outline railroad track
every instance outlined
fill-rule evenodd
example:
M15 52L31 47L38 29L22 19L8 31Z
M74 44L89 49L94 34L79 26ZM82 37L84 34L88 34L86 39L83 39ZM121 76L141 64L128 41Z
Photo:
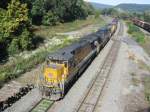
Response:
M40 102L33 107L30 112L47 112L49 108L53 105L54 102L47 99L41 99Z
M7 88L3 89L5 91L1 91L0 94L0 112L5 110L9 107L10 107L19 100L27 94L33 89L34 89L34 85L31 84L31 85L22 86L18 83L14 83L16 82L12 83L12 85L10 85L4 86ZM7 89L8 88L10 89Z
M120 41L116 39L115 39L113 44L110 50L110 51L107 55L104 61L102 66L101 66L100 70L97 74L91 85L86 94L84 98L77 109L76 108L75 112L95 112L100 106L100 99L102 95L102 93L105 87L109 77L109 75L116 59L120 46ZM117 35L120 36L123 34L123 25L124 24L120 23L120 27L119 31Z
M83 111L85 110L81 110L83 106L88 105L88 108L91 107L95 109L96 105L98 104L98 100L94 100L95 102L95 107L94 104L87 102L86 102L88 97L89 99L89 94L93 94L92 98L91 101L93 101L93 99L96 99L101 96L101 93L100 91L102 91L102 88L103 89L106 82L107 81L103 79L107 79L107 78L112 66L115 61L117 55L118 49L119 51L120 42L117 40L113 40L115 41L109 53L106 58L107 59L109 60L105 60L101 69L98 73L97 77L96 77L94 82L91 87L83 101L77 111L78 112ZM51 101L47 99L41 99L40 102L39 102L32 108L30 112L46 112L51 108L54 103L54 101ZM122 35L123 29L122 30L122 25L120 22L120 28L118 34L118 35ZM98 90L101 90L96 92L95 94L92 93L96 91L95 89L99 86L101 89ZM89 112L91 111L87 110L85 111ZM104 75L99 75L99 74L103 74ZM107 73L106 71L107 69ZM98 94L99 92L100 94Z
M123 34L124 29L123 24L122 22L118 22L120 23L120 30L119 28L118 36L122 36Z

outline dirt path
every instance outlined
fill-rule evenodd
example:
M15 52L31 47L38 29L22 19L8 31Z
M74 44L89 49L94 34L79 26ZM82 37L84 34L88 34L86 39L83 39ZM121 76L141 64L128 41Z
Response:
M92 25L87 25L87 26L77 30L69 32L63 33L56 33L59 35L66 35L76 37L81 37L85 35L91 34L91 33L96 31L100 28L100 24L96 25L96 24ZM100 17L107 23L111 23L112 19L113 18L102 16Z
M100 27L100 25L89 25L85 27L78 30L64 33L56 33L59 35L65 35L74 37L78 37L79 38L85 35L91 34L93 32L97 31Z

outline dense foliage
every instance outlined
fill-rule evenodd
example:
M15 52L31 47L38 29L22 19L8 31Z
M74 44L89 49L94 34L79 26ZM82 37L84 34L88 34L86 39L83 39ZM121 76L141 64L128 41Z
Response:
M60 22L65 22L72 21L78 19L84 19L89 15L87 14L91 13L91 9L90 5L84 2L82 1L84 0L35 0L32 5L31 14L32 16L32 20L33 24L37 24L38 25L42 24L47 25L54 25Z
M120 11L115 8L110 8L108 9L104 9L100 12L104 15L109 15L119 17L124 19L127 18L131 18L131 19L136 17L137 18L145 21L150 23L150 11L138 12L130 12Z
M93 14L94 10L92 6L82 0L1 0L0 3L0 50L0 54L3 54L4 51L7 52L12 55L13 54L19 53L20 51L27 50L31 49L34 45L32 45L32 40L33 35L31 31L30 30L30 26L31 28L32 24L39 25L46 25L50 26L65 22L73 21L77 19L86 19L86 18L89 14Z
M29 30L29 23L28 12L27 5L25 4L21 4L19 0L10 0L12 1L8 4L7 9L1 9L0 17L0 44L4 44L5 42L5 48L8 48L8 51L10 54L17 53L20 51L29 49L31 47L30 45L32 37L31 35L32 35L30 31ZM0 51L1 52L3 52L3 50ZM2 47L1 49L3 49Z
M150 5L149 4L120 4L114 7L117 8L127 12L144 12L150 10ZM144 3L144 1L142 2Z
M34 35L36 31L41 32L37 30L35 31L36 28L40 30L41 26L34 26L37 25L48 25L44 28L50 28L49 26L57 25L59 23L69 22L65 24L70 28L70 29L75 26L77 27L82 25L83 24L78 24L83 21L84 25L88 20L89 22L88 18L86 19L87 16L90 15L94 14L94 10L92 6L82 0L0 0L0 64L4 63L0 68L0 87L1 87L3 83L12 79L19 76L22 73L24 73L36 66L37 64L42 63L49 52L57 49L62 47L68 43L70 41L65 40L62 44L53 46L49 46L49 50L45 49L44 51L39 48L39 51L33 55L29 55L25 56L21 54L26 54L26 52L21 52L27 50L32 50L32 48L38 47L39 43L43 42L43 38L39 37L38 35ZM77 19L85 19L87 20L86 21L80 20ZM93 22L91 18L90 22ZM62 25L63 27L63 24L58 25L58 26ZM51 35L49 32L49 36ZM95 20L97 19L92 19Z
M107 8L109 9L103 9L101 13L104 15L112 15L115 16L113 15L117 16L120 15L117 13L119 13L116 9L112 8Z
M131 17L136 17L150 23L150 11L146 11L142 13L134 12L136 13L131 13L131 15L130 13Z

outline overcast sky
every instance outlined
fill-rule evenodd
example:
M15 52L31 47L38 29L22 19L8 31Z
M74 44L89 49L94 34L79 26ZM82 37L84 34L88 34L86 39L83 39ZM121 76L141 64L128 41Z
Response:
M122 3L131 3L144 4L150 4L150 0L84 0L87 1L95 2L105 4L116 5Z

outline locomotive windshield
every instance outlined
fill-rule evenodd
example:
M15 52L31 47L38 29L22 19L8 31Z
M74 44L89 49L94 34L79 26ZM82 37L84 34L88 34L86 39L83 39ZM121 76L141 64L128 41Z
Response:
M67 61L57 60L47 60L46 63L47 66L50 67L56 65L54 66L59 65L64 64L64 65L66 68L68 64Z

